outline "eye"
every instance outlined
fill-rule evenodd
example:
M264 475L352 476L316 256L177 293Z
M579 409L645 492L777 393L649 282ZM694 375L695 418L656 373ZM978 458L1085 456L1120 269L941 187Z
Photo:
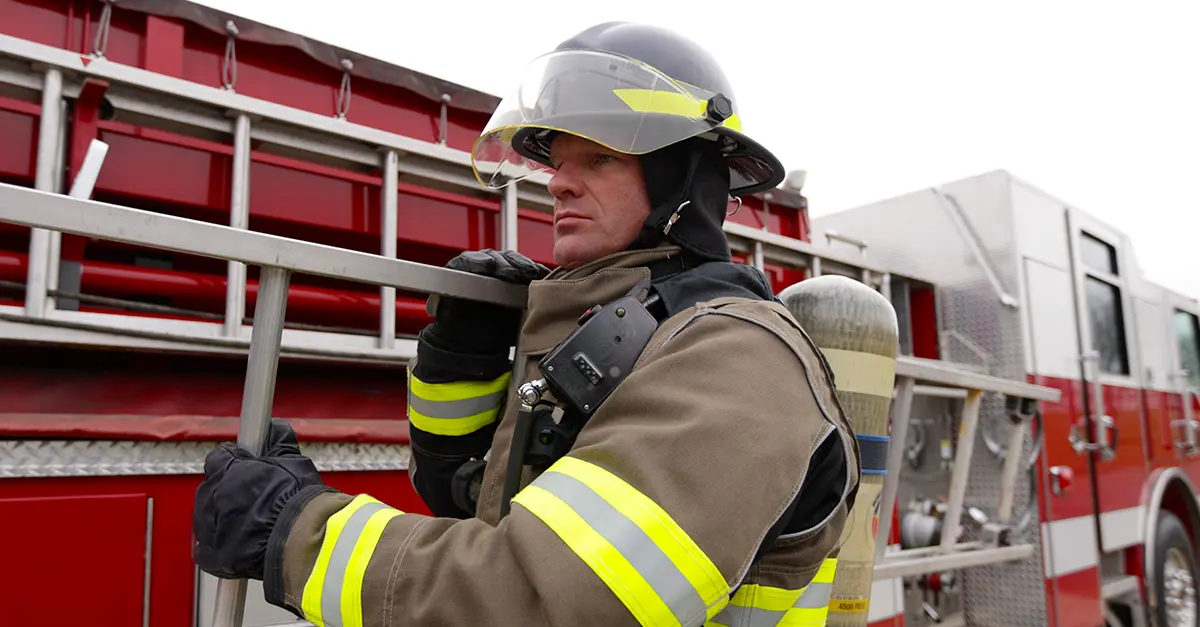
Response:
M593 164L599 165L610 162L615 160L614 156L609 154L601 153L596 155L593 159Z

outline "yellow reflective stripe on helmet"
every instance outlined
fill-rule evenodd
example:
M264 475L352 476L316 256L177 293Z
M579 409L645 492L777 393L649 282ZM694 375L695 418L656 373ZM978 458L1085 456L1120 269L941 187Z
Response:
M630 88L613 90L614 95L621 99L631 110L644 113L656 113L683 116L696 119L704 118L706 114L707 102L686 94L675 91ZM736 112L725 120L722 125L733 130L741 131L740 118Z
M348 505L328 519L324 538L313 569L302 591L301 608L304 617L318 627L362 627L362 585L367 566L388 521L402 513L365 494L356 496Z
M511 376L508 372L491 381L463 381L433 384L424 382L415 377L410 368L408 375L408 420L414 427L431 434L453 436L469 434L495 421L506 394Z
M705 627L823 627L827 624L828 608L837 561L834 557L825 560L811 582L800 590L790 590L754 584L740 586L722 612L707 623Z
M728 601L729 587L719 570L687 534L660 506L615 475L593 464L571 457L563 457L513 499L547 524L589 567L622 602L642 626L675 626L698 627L721 610Z

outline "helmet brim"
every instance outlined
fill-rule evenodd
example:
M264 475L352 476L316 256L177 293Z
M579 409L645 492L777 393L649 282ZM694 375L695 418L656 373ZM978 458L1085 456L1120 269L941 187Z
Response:
M507 130L511 138L511 149L525 159L541 165L540 169L553 169L549 151L550 143L558 133L568 133L596 143L616 152L637 155L646 154L692 137L703 137L719 143L730 173L730 196L753 194L776 188L785 178L784 166L773 153L747 135L726 126L711 126L706 129L698 128L694 120L666 114L619 112L593 112L568 114L547 117L534 124L521 125ZM655 128L654 141L638 141L638 128Z

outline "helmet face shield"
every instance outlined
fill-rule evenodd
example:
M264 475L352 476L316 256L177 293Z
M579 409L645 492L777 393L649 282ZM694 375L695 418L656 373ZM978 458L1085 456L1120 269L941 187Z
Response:
M515 92L501 101L472 150L472 164L477 180L489 187L497 188L539 172L550 170L549 141L559 132L576 135L618 152L639 156L721 127L739 132L741 123L728 102L722 116L710 117L708 101L715 94L677 81L645 64L620 55L588 50L565 50L541 56L527 67Z

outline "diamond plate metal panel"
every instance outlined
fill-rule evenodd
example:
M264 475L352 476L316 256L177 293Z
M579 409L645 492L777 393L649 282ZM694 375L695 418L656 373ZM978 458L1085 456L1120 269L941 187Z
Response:
M952 202L942 202L932 190L925 190L844 212L813 219L815 241L821 240L820 231L830 229L869 241L868 258L899 273L925 277L937 283L943 360L984 367L989 374L1024 380L1025 360L1020 308L1006 307L988 275L989 266L1001 291L1019 298L1018 254L1008 174L1001 170L938 187ZM993 627L1039 627L1046 624L1047 616L1037 504L1029 501L1032 487L1023 472L1016 488L1014 520L1030 515L1033 523L1013 542L1034 544L1036 554L1026 561L963 569L957 573L966 624ZM978 507L991 517L995 515L1001 479L1001 459L989 452L984 439L987 432L994 441L1006 442L1008 431L1002 398L988 397L983 402L965 506ZM898 503L903 507L914 494L940 498L948 488L948 477L916 477L909 467L903 469ZM920 597L910 591L906 626L936 624L920 610ZM961 402L954 401L950 435L957 436ZM962 541L978 540L980 535L964 515L965 528ZM967 232L956 226L953 204L961 208ZM988 264L981 263L967 240L972 237ZM1027 432L1023 446L1028 457L1033 439Z
M218 442L79 441L0 440L0 478L190 474L202 474L204 457ZM320 471L333 471L405 470L408 466L410 449L404 445L343 443L311 443L302 446L302 452L311 457Z

